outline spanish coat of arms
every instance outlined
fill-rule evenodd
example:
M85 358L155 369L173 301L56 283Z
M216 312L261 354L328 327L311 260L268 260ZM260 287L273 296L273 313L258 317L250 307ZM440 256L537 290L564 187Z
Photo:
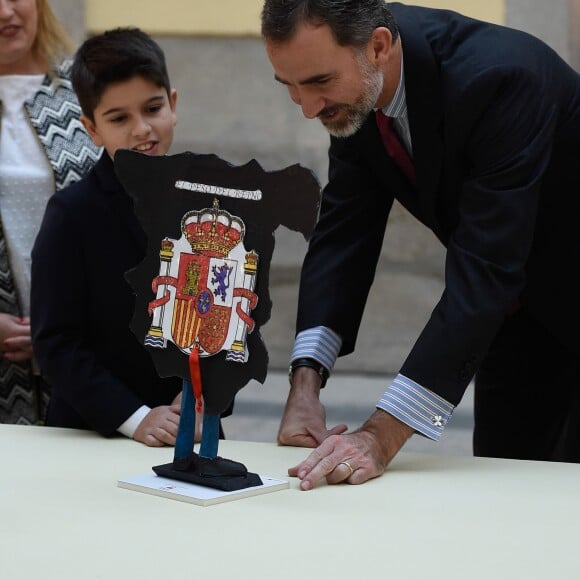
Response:
M219 208L219 200L215 198L212 207L188 211L181 219L181 237L177 240L165 238L161 241L159 275L152 280L152 289L157 297L149 303L148 311L152 318L152 323L144 341L145 345L155 348L165 348L169 339L188 356L194 348L198 348L200 356L211 356L222 350L227 350L226 361L247 362L246 336L255 328L251 313L259 300L254 290L258 273L258 254L244 247L245 225L241 218Z

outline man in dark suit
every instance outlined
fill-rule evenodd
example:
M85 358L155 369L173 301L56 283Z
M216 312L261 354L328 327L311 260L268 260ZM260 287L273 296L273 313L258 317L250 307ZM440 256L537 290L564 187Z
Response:
M324 191L320 215L302 270L296 340L291 361L291 387L278 437L281 444L317 447L306 460L289 471L302 479L302 489L310 489L324 476L329 483L360 483L380 475L413 432L437 440L475 374L475 417L474 450L476 455L541 460L580 461L580 356L578 286L571 271L580 261L577 220L580 212L580 77L542 41L519 31L474 20L453 12L385 3L381 0L266 0L262 14L262 31L277 80L287 86L290 96L308 118L318 118L331 134L329 182ZM337 357L352 351L379 255L387 219L395 198L446 246L445 290L394 381L386 390L369 419L356 432L344 435L345 425L327 429L319 393Z

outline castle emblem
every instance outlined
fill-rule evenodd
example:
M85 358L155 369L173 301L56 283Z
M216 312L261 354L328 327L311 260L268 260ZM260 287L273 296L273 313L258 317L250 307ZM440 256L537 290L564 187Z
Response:
M226 360L246 363L248 356L245 337L255 328L251 313L259 300L254 291L258 269L258 254L254 251L247 251L244 246L245 225L242 219L220 208L218 200L214 199L213 207L189 211L182 217L181 226L182 236L177 240L166 238L161 241L159 274L152 281L152 289L156 298L149 303L148 310L152 322L144 341L145 346L165 349L169 340L189 356L196 347L200 356L210 356L227 349Z

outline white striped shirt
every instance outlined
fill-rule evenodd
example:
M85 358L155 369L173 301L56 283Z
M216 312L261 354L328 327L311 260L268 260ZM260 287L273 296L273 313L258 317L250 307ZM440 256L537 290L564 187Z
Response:
M393 118L393 125L399 137L403 143L411 159L413 158L413 153L407 109L406 98L406 94L404 82L403 58L401 58L401 71L399 83L393 98L386 106L381 109L384 115Z

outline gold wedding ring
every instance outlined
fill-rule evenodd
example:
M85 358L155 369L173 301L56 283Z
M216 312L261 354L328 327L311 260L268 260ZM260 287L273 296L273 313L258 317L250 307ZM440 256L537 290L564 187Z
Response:
M348 468L350 472L347 478L351 476L354 472L354 470L350 463L347 461L342 461L337 465L344 465Z

